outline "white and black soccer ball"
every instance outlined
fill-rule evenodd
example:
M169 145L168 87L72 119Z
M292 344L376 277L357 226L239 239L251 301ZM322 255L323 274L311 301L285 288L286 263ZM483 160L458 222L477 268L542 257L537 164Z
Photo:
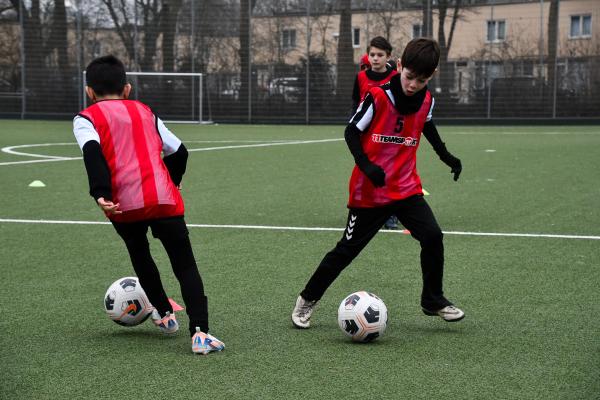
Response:
M125 326L135 326L140 324L146 320L150 315L153 309L137 277L123 277L114 282L108 289L104 298L104 307L107 314L115 323Z
M348 295L341 303L338 310L338 323L342 331L354 341L361 342L370 342L381 336L385 331L387 324L387 309L383 301L377 296L371 293L364 291L360 291Z

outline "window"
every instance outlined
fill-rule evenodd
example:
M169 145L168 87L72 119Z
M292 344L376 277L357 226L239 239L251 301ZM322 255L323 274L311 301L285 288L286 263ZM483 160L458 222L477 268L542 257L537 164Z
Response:
M285 49L292 49L296 47L296 30L294 29L284 29L282 32L282 48Z
M505 30L505 20L487 20L487 42L499 42L504 41L506 37Z
M591 15L571 15L570 34L570 38L591 38Z
M423 36L423 26L419 24L413 24L412 29L412 37L413 39L416 38Z
M356 48L360 47L360 28L353 28L352 35L352 39L353 47Z

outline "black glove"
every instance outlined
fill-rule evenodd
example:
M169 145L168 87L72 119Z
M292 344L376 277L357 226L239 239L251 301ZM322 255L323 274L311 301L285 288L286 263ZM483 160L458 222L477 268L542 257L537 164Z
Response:
M440 159L447 165L451 168L451 173L454 174L454 181L457 181L462 170L462 164L460 160L452 155L452 154L446 151L443 155L440 156Z
M369 179L375 187L381 187L385 186L385 180L386 174L384 170L380 166L376 164L371 162L370 160L366 159L357 164L359 168Z

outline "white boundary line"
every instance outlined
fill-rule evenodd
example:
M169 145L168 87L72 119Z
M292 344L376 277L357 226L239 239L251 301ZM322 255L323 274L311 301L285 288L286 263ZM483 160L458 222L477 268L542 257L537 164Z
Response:
M220 150L240 148L266 147L282 145L320 143L340 141L344 138L334 138L332 139L310 140L292 140L288 139L276 140L249 140L211 141L187 141L190 143L194 142L199 143L219 143L236 142L240 143L259 142L256 144L224 146L194 149L187 149L191 152ZM60 161L81 160L83 157L68 157L44 155L19 152L12 150L17 148L50 146L76 144L74 143L45 143L41 144L33 144L12 146L8 146L0 149L3 152L14 155L41 158L37 160L24 160L18 161L0 162L0 166L37 163L45 162ZM504 131L500 133L478 132L447 132L448 135L486 135L490 134L513 135L595 135L600 133L600 132L579 132L549 131L539 132L517 131Z
M31 157L37 157L42 158L37 160L28 160L4 162L0 163L0 166L22 164L26 164L58 161L81 160L83 157L66 157L34 154L15 151L12 149L28 147L38 147L60 145L76 145L76 143L45 143L43 144L33 144L13 146L8 146L0 149L0 151L10 154L15 155ZM192 149L188 149L188 152L207 151L242 148L265 147L284 145L306 144L317 143L324 143L345 140L342 138L336 138L332 139L306 140L280 141L267 141L267 143L262 143L238 145L234 145Z
M286 142L276 142L266 143L252 144L232 146L224 146L203 148L193 149L188 149L188 152L203 151L221 150L226 149L245 148L262 147L266 147L284 145L303 144L320 143L324 143L345 140L342 138L335 138L333 139L307 140L302 140Z
M76 160L80 160L83 158L81 157L66 157L62 158L42 159L32 160L16 161L0 163L0 166L12 165L23 164L31 164L35 163L54 162L61 161Z
M444 135L496 135L500 136L505 135L551 135L549 136L558 135L564 135L568 136L573 135L596 135L600 134L600 130L596 132L575 132L571 131L567 132L563 131L546 131L542 132L524 131L514 131L492 132L494 131L486 132L481 132L477 131L473 132L444 132Z
M243 140L238 140L187 140L183 143L274 143L295 142L301 139L285 139L275 140L271 139L259 140Z
M61 159L68 158L70 157L58 156L54 156L37 154L27 153L15 151L13 149L21 148L42 147L56 146L65 145L73 145L77 143L69 142L71 143L55 143L33 144L20 145L4 147L1 150L1 151L8 154L18 155L20 156L37 157L55 159Z
M236 229L272 230L295 231L317 231L322 232L337 231L342 232L346 228L316 227L271 226L259 225L227 225L205 224L192 224L188 223L187 227L198 228ZM447 235L480 236L509 237L546 238L569 239L592 240L600 240L600 236L582 235L539 234L521 233L498 233L476 232L444 231L443 233ZM16 219L0 218L0 223L46 224L83 225L109 225L112 223L105 221L84 221L62 220L48 220L42 219L38 220L24 219ZM401 234L407 234L402 230L389 230L381 229L382 232Z

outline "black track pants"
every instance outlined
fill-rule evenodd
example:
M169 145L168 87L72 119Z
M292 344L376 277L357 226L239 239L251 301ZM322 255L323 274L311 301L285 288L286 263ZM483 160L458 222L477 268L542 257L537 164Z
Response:
M301 293L302 297L308 300L319 300L341 272L343 271L371 240L391 215L396 215L401 223L410 231L412 236L419 241L421 248L420 258L423 281L423 287L421 297L421 306L430 310L437 310L451 304L443 295L443 269L444 261L443 234L429 206L423 196L417 195L391 204L384 207L352 209L349 210L346 228L341 239L331 251L327 253Z
M154 237L160 240L168 255L172 268L180 286L182 295L190 321L189 331L193 336L196 325L204 332L208 332L208 308L202 280L199 273L192 249L187 228L183 217L171 217L130 223L121 223L113 222L114 227L125 243L134 269L144 290L153 306L164 316L167 311L174 312L163 287L158 269L151 255L147 235L148 226L150 228Z

